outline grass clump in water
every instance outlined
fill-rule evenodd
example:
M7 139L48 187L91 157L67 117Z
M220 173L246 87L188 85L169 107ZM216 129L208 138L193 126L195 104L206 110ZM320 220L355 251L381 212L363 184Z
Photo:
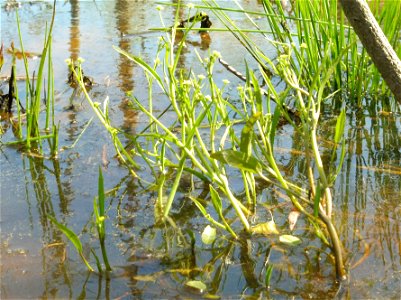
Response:
M32 82L29 80L31 79L28 60L29 53L25 52L19 22L18 9L16 12L16 18L21 50L17 50L12 42L10 50L12 57L12 62L11 75L9 81L9 95L7 112L9 113L10 122L14 123L15 119L10 115L14 98L15 99L17 110L17 118L15 136L18 140L5 143L7 145L22 144L28 152L33 152L37 155L44 155L43 150L43 141L47 139L51 157L56 157L58 152L58 125L55 124L54 105L54 78L52 60L52 32L55 15L55 6L54 4L52 18L48 30L46 31L43 49L40 58L39 66L37 73L33 71ZM17 57L23 59L26 77L25 94L25 107L21 104L24 102L19 96L18 87L15 75L16 73L16 61ZM45 120L43 125L43 129L41 129L40 115L42 111L45 111ZM46 60L47 62L47 78L45 74L46 70ZM43 97L45 105L41 105ZM47 83L46 87L42 86ZM47 92L42 92L46 89Z

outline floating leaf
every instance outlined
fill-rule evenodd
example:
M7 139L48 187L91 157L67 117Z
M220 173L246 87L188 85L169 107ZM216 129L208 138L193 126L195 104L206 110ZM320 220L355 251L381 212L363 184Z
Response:
M296 245L300 243L301 243L301 241L298 237L290 235L282 235L279 237L279 241L287 245Z
M259 161L253 156L248 157L244 152L228 149L226 150L219 151L211 154L211 158L213 158L219 161L227 164L233 167L235 167L245 171L248 171L254 173L260 173L261 169L261 165Z
M216 229L212 227L209 225L208 224L202 233L201 237L204 244L209 244L213 243L216 238Z
M251 232L255 234L261 234L266 235L275 234L279 234L274 221L272 219L271 221L259 224L252 227L251 228Z
M207 287L202 281L193 280L185 283L186 286L193 288L197 290L202 293L203 292L205 291Z

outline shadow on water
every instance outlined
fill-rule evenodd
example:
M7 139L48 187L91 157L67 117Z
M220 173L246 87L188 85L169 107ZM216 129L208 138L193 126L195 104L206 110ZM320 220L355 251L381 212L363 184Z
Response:
M340 288L334 277L332 251L317 239L309 223L300 217L293 233L303 239L298 247L282 246L276 237L244 236L239 243L221 235L212 246L202 244L200 236L205 224L193 202L187 197L188 191L195 192L206 204L209 199L206 183L184 178L171 213L174 223L159 224L156 219L155 202L158 192L131 176L112 155L112 144L100 124L93 122L73 149L65 148L55 160L29 156L12 147L2 147L0 156L1 180L1 298L104 298L108 299L143 298L202 297L197 291L185 286L187 280L200 280L206 283L208 295L220 295L224 297L334 298ZM401 116L399 110L384 103L379 110L375 104L348 114L346 131L347 141L347 157L333 192L336 208L335 217L345 249L350 271L350 280L342 295L346 298L396 298L400 294L401 266L401 168ZM89 2L73 0L58 4L54 38L55 85L58 92L56 112L61 125L60 147L69 146L78 138L93 113L83 99L67 83L68 69L64 62L65 58L77 59L81 56L85 58L84 69L96 81L89 94L97 101L103 102L106 96L110 96L110 116L123 132L131 135L147 126L148 119L138 113L126 99L126 93L135 89L143 102L147 102L146 80L140 68L112 49L113 44L128 52L143 55L149 62L154 59L160 33L135 34L160 25L155 5L149 2L124 0ZM49 220L48 215L54 216L80 235L86 257L90 257L89 248L99 249L96 232L92 219L93 199L97 194L97 167L106 159L110 162L104 172L107 195L107 248L113 271L108 274L88 273L73 247ZM217 50L241 67L246 52L233 53L231 35L212 31L207 35L191 34L180 61L182 68L196 72L196 50L206 58L209 50ZM284 126L277 131L277 160L286 176L301 185L306 173L303 149L299 148L301 137L289 127ZM45 20L50 19L51 9L45 2L31 4L23 3L20 9L22 32L26 49L40 50ZM257 188L272 212L280 232L289 233L287 217L292 207L277 188L260 184ZM2 6L2 41L6 46L17 39L13 9ZM328 107L321 133L322 153L331 156L330 140L335 122ZM2 122L2 141L13 140L12 127ZM168 106L161 95L154 99L155 109L162 111ZM166 6L164 13L166 23L173 22L176 11ZM216 65L216 76L221 79L231 76L221 67ZM262 9L256 1L241 1L253 9ZM32 22L39 16L42 20L31 29ZM71 102L78 105L79 109L69 109ZM238 198L245 193L239 185ZM140 170L142 177L148 178L145 170ZM186 18L185 12L180 12L180 18ZM25 83L19 82L22 91ZM267 281L269 269L272 276Z

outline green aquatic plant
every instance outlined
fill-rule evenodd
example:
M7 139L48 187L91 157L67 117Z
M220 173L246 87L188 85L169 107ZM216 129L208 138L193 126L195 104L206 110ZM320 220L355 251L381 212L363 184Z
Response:
M85 265L88 269L90 271L94 271L94 270L89 263L85 257L83 251L83 247L81 242L77 234L69 228L66 226L58 222L55 217L48 215L49 220L56 225L58 229L64 233L64 234L69 240L73 245L81 258Z
M138 57L117 48L115 49L141 66L147 74L150 87L154 80L169 99L178 121L170 126L160 121L160 116L155 116L133 96L134 105L146 114L158 129L145 133L158 145L162 145L161 151L155 151L153 157L160 157L162 166L176 167L176 176L164 211L167 216L176 193L176 189L185 168L184 164L187 160L192 167L187 169L194 176L199 174L210 183L211 200L219 221L212 217L205 205L195 197L191 197L204 216L215 226L225 229L237 238L238 234L222 211L220 192L231 206L246 232L271 234L278 232L263 224L251 226L248 220L256 204L255 176L285 190L296 209L304 213L315 228L317 235L327 244L331 241L338 262L337 273L340 278L345 277L341 245L331 218L332 212L332 198L330 188L335 179L335 173L326 173L322 161L317 140L317 131L321 106L326 98L332 96L326 92L331 77L348 48L342 50L337 59L332 60L327 47L324 52L315 72L310 73L307 80L300 76L308 66L303 63L295 65L291 45L280 44L283 50L275 63L263 55L245 34L239 30L233 32L258 61L260 70L266 84L266 90L261 88L253 72L247 69L246 85L239 93L243 111L232 105L225 99L213 78L213 66L219 58L219 53L214 53L206 61L200 60L206 70L207 87L193 74L184 75L183 71L178 71L176 62L182 48L183 39L173 52L174 31L162 41L165 54L162 66L164 76L160 76L156 66L151 66ZM309 189L295 185L283 176L275 160L274 153L275 132L280 116L284 116L304 138L309 168L308 176L310 185ZM247 202L243 204L232 192L228 174L232 168L239 170L243 179ZM275 88L264 66L264 62L268 62L274 73L287 83L288 88L281 92ZM289 105L286 101L289 96L296 100L296 121L288 109ZM345 119L340 117L335 139L340 142ZM263 103L266 94L271 96L277 104L274 111L269 104ZM235 128L237 122L245 124L238 140ZM164 182L157 181L158 189L161 194L165 189ZM319 181L314 178L312 167L313 163L319 175ZM229 119L230 111L234 111L238 116L237 120ZM308 45L302 45L295 50L301 52L308 50ZM215 138L218 131L223 131L221 140ZM211 92L209 96L205 96L201 87ZM177 162L169 161L165 157L175 157ZM172 151L171 155L166 155L167 148ZM180 128L173 131L171 126ZM230 20L227 16L223 15L226 21ZM216 140L220 141L216 148ZM341 160L338 169L341 168Z
M98 234L99 241L100 243L103 260L105 264L106 271L111 271L111 268L108 259L105 242L106 236L105 221L106 217L105 212L105 201L104 182L101 167L99 167L98 184L98 196L94 198L94 202L93 206L94 208L95 222Z
M106 226L105 221L107 217L105 210L105 197L104 182L101 167L99 167L98 184L98 195L94 197L93 206L93 214L94 218L93 220L96 227L97 232L103 260L105 266L105 270L108 272L112 270L108 259L105 241L106 239ZM75 248L83 262L89 271L93 272L94 270L88 261L84 254L82 244L78 235L72 230L66 226L57 221L54 216L48 215L49 220L56 225L59 230L63 232ZM95 259L96 264L99 274L102 274L102 267L98 256L92 247L90 250Z
M16 102L18 123L17 140L6 143L6 145L19 144L23 144L28 151L33 151L43 155L43 147L42 142L47 139L51 157L56 157L58 153L58 125L55 124L54 101L54 79L52 59L52 33L55 17L55 4L54 2L52 18L49 27L46 31L43 49L40 55L40 60L38 70L32 74L34 75L31 83L30 78L30 73L27 53L24 49L23 39L20 26L18 11L16 9L16 21L17 25L21 51L17 50L12 42L11 48L12 62L12 68L10 82L10 88L11 98L15 98ZM14 74L16 74L16 63L17 55L23 59L26 78L26 83L25 87L26 91L25 108L23 108L21 100L19 96L17 83ZM47 82L47 90L44 110L41 103L43 96L43 82ZM40 116L43 109L46 113L44 128L40 128ZM47 62L47 78L45 74L46 60ZM11 111L11 99L9 105ZM25 131L25 137L22 135ZM23 124L25 121L25 129Z
M217 83L214 74L214 66L221 58L219 52L213 52L206 60L197 55L205 74L197 74L180 68L179 62L188 32L196 27L192 24L186 28L166 27L169 32L161 41L153 64L149 64L141 57L115 47L118 52L142 67L145 73L149 89L147 106L131 92L132 106L143 112L150 124L133 137L111 126L108 117L106 100L103 111L87 96L89 102L113 138L119 157L124 161L133 161L135 156L142 158L155 178L151 188L157 190L157 221L168 221L172 206L184 177L189 176L192 184L198 180L207 183L211 201L211 206L191 190L187 194L207 220L216 228L226 231L236 239L240 239L240 231L250 234L279 234L273 219L252 226L250 220L257 207L257 180L285 191L296 211L303 213L322 242L331 247L335 257L337 277L341 279L347 277L342 255L343 251L333 220L333 202L331 189L341 168L345 156L343 135L346 111L342 103L338 104L336 94L349 95L360 105L364 93L377 96L372 79L377 72L359 46L356 37L351 28L346 25L342 14L338 15L336 3L309 1L296 2L293 7L293 15L288 14L280 2L263 1L264 14L269 30L262 30L249 15L261 13L242 10L241 6L234 12L243 13L256 28L248 30L239 29L226 12L235 10L222 8L215 1L203 0L204 6L194 6L200 9L209 8L246 49L257 63L257 70L263 78L264 86L260 86L256 72L246 66L245 84L238 89L239 105L233 104L223 94L228 82ZM302 137L302 147L305 157L307 183L295 184L282 173L275 157L275 137L277 128L282 119L293 127L294 131ZM333 104L338 114L330 160L323 161L319 141L319 128L322 111L330 100ZM245 32L258 32L276 48L276 57L267 57L259 45ZM153 86L158 86L168 101L167 109L156 115L152 107ZM241 198L234 192L231 180L233 173L242 180L245 195ZM295 245L300 242L296 236L282 234L280 240L285 244ZM134 151L127 152L117 137L124 133ZM269 284L272 270L271 266L266 269L265 282ZM276 87L277 78L285 84ZM183 36L177 40L178 29ZM166 180L174 173L172 182ZM205 236L208 243L214 239ZM209 228L207 232L214 232L214 228ZM82 78L79 85L84 89ZM381 81L379 86L384 87L385 83ZM181 4L177 3L178 13Z

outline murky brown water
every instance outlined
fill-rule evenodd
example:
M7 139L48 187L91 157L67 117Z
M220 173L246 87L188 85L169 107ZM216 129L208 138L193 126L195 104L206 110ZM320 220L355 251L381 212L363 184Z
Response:
M209 294L238 298L242 295L281 298L333 298L339 289L335 279L330 249L325 248L310 231L307 222L299 220L295 233L303 238L303 244L293 248L279 246L274 239L256 237L236 244L223 240L213 248L201 244L199 237L204 224L192 202L186 200L184 187L173 207L173 216L184 234L180 236L174 228L154 225L154 200L157 192L146 191L113 156L113 147L103 127L94 119L75 147L61 152L57 161L26 156L15 147L1 147L0 159L1 177L1 298L145 298L200 297L183 285L189 278L207 282ZM347 141L347 157L333 192L336 210L335 215L350 267L350 281L341 289L343 298L399 298L401 290L401 108L382 106L349 113L346 131ZM128 105L125 93L132 90L145 102L147 98L146 81L140 68L113 50L111 45L116 45L129 52L142 55L148 61L153 61L160 33L148 32L148 28L161 26L155 4L151 1L71 1L58 3L53 46L56 93L56 115L60 123L60 147L71 146L94 114L81 95L74 93L67 83L68 70L64 59L83 57L85 74L93 77L95 84L90 93L94 100L101 102L110 96L110 115L114 124L126 132L134 133L146 126L147 119ZM106 277L88 273L70 243L49 221L46 214L53 214L76 232L80 231L85 250L91 245L98 251L97 238L92 224L88 222L93 211L93 198L97 193L97 171L105 155L110 162L104 173L106 188L111 191L108 198L107 247L113 272ZM187 49L181 61L183 67L197 70L194 48L205 58L211 49L221 52L224 59L243 70L244 57L250 59L229 33L210 32L210 40L202 40L197 32L190 35ZM43 44L44 29L52 14L52 5L48 2L23 2L19 10L25 50L40 52ZM299 137L287 126L278 131L277 158L287 175L300 183L303 179L304 168L302 152L297 151ZM7 49L12 41L19 46L14 10L3 1L1 11L1 39ZM261 195L269 199L279 230L286 230L288 225L283 218L291 209L276 190L260 187ZM274 267L269 290L263 286L266 256ZM322 128L322 139L332 130L333 118L329 112L325 116L327 121ZM175 13L174 8L164 8L165 24L173 23ZM216 77L237 80L222 67L216 66ZM13 131L4 123L5 132L1 138L2 142L14 140ZM241 4L251 9L261 9L256 0L242 0ZM193 248L185 229L193 229L197 240ZM1 76L8 75L11 57L7 57ZM162 97L155 98L157 108L165 109ZM24 75L22 64L18 61L17 75ZM232 15L245 28L246 22L238 15ZM38 64L36 60L30 62L32 71ZM214 26L219 27L218 21L212 19ZM142 176L148 176L143 169Z

